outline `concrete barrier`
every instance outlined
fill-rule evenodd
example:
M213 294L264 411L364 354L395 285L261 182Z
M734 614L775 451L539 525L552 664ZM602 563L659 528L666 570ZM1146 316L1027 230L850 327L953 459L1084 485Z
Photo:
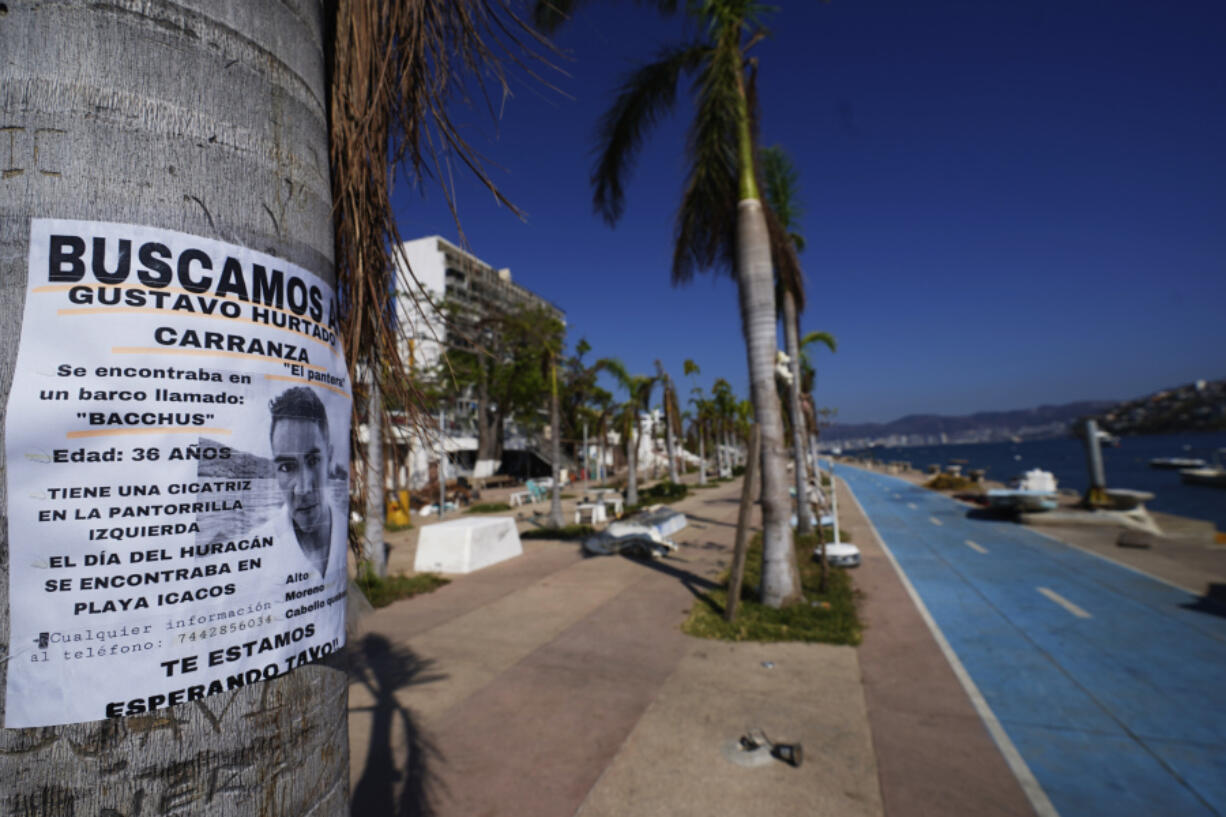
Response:
M418 572L468 573L522 554L523 550L514 521L511 517L482 517L457 519L423 527L419 536L414 568Z

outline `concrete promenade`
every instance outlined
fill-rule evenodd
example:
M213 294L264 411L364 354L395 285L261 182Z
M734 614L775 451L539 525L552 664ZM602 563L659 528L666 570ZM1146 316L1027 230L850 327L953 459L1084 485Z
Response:
M701 490L676 505L691 519L675 558L649 563L614 557L584 559L575 543L527 540L524 556L456 579L435 593L394 604L365 618L353 643L355 666L349 701L354 815L706 815L763 812L784 815L1021 815L1034 813L1035 792L1027 793L923 615L846 486L840 486L840 516L864 554L856 576L866 633L860 648L797 644L730 644L689 638L678 631L686 612L730 560L740 481ZM726 758L726 746L755 726L777 741L803 743L806 761L797 769L776 761L756 769L735 765ZM411 569L414 530L394 538L391 569ZM891 528L871 499L865 504L878 527ZM926 516L900 524L903 532L917 526L938 529ZM842 466L859 495L870 490ZM882 509L919 500L894 500L892 487Z

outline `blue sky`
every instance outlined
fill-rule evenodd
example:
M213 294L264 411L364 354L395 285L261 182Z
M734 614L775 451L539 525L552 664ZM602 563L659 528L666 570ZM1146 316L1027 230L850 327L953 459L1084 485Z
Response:
M830 331L840 341L837 355L818 348L818 405L837 407L842 422L887 421L912 412L958 414L1077 400L1127 398L1195 379L1226 375L1226 2L1195 0L1166 4L1128 0L928 0L783 0L766 20L773 35L757 47L763 143L783 145L800 171L809 298L802 329ZM472 182L457 174L459 210L470 250L567 311L570 344L586 336L596 356L619 356L632 372L650 372L659 357L680 384L686 357L700 364L702 387L723 376L748 397L746 361L733 281L708 275L679 290L669 284L674 216L684 173L683 139L692 109L687 95L679 95L676 113L651 133L628 188L626 214L614 230L592 213L589 178L596 122L623 73L692 33L682 19L662 19L626 0L593 0L556 39L567 55L551 79L566 95L518 80L495 122L482 107L454 111L505 192L527 215L521 222ZM436 188L419 193L400 183L396 201L404 238L437 233L456 241L456 229Z

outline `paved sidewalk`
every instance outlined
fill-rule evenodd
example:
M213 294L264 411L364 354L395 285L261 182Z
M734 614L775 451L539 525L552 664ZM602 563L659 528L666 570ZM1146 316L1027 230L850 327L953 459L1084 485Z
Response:
M520 558L459 578L433 594L392 605L368 617L353 647L360 669L350 691L353 813L385 815L699 815L742 813L880 815L881 797L857 650L823 645L724 644L686 637L678 630L692 603L728 563L734 535L739 481L698 492L675 506L689 514L690 526L677 537L681 550L671 559L647 563L616 557L583 559L575 543L537 543ZM726 760L722 748L755 726L777 740L804 744L806 760L799 769L777 762L761 768L741 768Z
M674 558L648 563L617 557L583 558L577 544L529 540L520 558L462 577L434 593L385 608L362 621L365 633L354 640L356 671L349 698L354 815L531 815L537 817L767 813L781 815L1028 815L1033 809L845 483L839 485L840 517L864 555L855 575L866 633L860 648L797 644L731 644L689 638L678 630L690 607L730 560L740 481L705 489L676 505L691 520ZM778 741L803 743L806 760L798 770L777 761L758 769L729 763L723 747L756 726ZM412 535L402 535L393 551L392 566L412 565Z

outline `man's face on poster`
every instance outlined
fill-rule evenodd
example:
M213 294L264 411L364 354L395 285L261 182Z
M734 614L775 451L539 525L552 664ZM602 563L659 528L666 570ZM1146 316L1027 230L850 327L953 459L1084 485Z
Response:
M301 530L308 530L320 527L328 521L325 489L327 473L331 459L331 448L320 427L315 421L307 419L285 418L276 422L271 437L271 444L277 484L290 511L294 526Z

